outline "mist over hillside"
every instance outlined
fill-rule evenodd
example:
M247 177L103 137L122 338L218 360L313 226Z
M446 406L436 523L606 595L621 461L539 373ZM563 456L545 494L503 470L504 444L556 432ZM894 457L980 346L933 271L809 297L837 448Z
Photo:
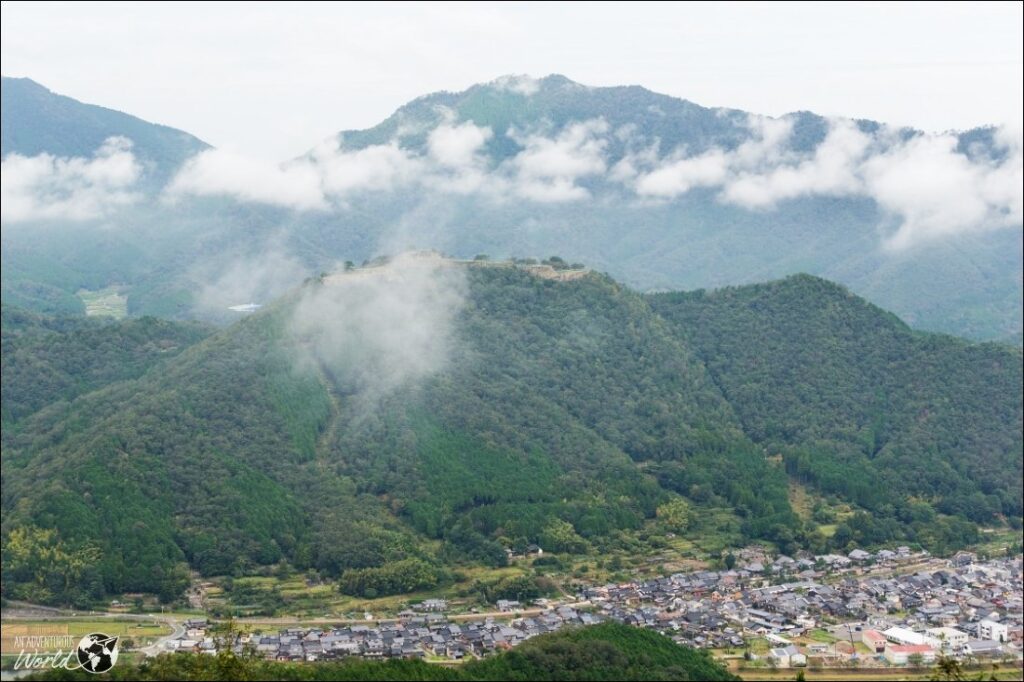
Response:
M4 173L3 290L6 301L43 311L82 311L76 291L124 285L130 313L230 320L229 306L269 300L313 273L412 248L434 248L456 256L559 256L605 271L638 290L708 288L757 282L805 271L842 283L914 326L977 339L1012 339L1021 333L1024 294L1021 220L1021 147L1019 131L993 127L957 133L929 133L801 112L775 118L703 106L636 87L588 87L562 77L508 76L458 92L420 96L368 131L345 131L280 166L209 147L185 134L55 95L27 79L4 79Z

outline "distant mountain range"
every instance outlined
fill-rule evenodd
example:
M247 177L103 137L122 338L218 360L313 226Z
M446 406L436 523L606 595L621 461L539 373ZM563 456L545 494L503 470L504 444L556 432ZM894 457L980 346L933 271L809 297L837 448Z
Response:
M75 291L124 284L131 314L222 317L227 306L269 299L315 272L410 248L436 248L457 256L559 256L595 267L640 290L680 290L744 284L805 272L840 282L914 326L975 339L1020 340L1024 302L1022 230L996 208L948 227L945 210L902 204L881 191L852 191L842 183L873 181L835 177L846 171L829 164L833 154L860 158L849 146L868 145L867 158L902 164L897 170L916 178L901 151L921 134L864 120L842 124L804 111L775 120L738 111L709 108L634 86L593 88L551 75L541 79L507 77L457 93L435 93L411 101L373 129L344 132L280 169L254 170L259 164L224 156L181 166L208 145L188 134L57 95L28 79L3 80L3 154L90 157L111 135L129 138L143 171L137 186L144 196L86 221L42 217L31 224L4 225L2 287L6 301L42 311L82 311ZM990 169L1007 154L996 128L982 128L953 135L954 165ZM173 201L156 197L177 176ZM860 172L879 175L886 170L862 161ZM251 273L244 283L223 278L238 271ZM233 297L222 301L215 292L231 292Z
M108 592L151 591L174 598L188 581L187 567L211 575L241 573L282 560L340 577L342 589L357 594L403 592L437 584L446 566L503 563L510 543L538 543L549 553L576 555L628 546L641 554L671 530L712 552L759 538L789 552L805 546L819 551L900 540L943 551L976 539L975 525L1022 515L1022 358L1020 349L921 333L838 286L808 275L713 293L640 295L604 276L552 262L550 266L403 260L318 278L220 332L152 320L83 325L4 309L3 521L6 595L28 599L87 601ZM790 485L804 486L815 508L798 509L790 499ZM30 562L36 555L58 557L43 569ZM83 551L100 557L83 569Z
M2 132L0 151L5 158L10 152L32 157L44 153L59 157L89 157L111 136L124 136L133 142L135 152L144 165L155 187L162 186L186 159L210 147L205 142L181 130L148 122L126 113L81 102L53 92L31 79L3 77L0 105L0 128Z

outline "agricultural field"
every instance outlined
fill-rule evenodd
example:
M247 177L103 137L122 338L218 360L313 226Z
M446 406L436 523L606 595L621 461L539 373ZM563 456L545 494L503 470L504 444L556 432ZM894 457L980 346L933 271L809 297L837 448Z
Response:
M130 655L131 651L151 644L161 637L171 634L172 630L169 624L143 618L122 619L118 618L55 618L4 620L0 626L0 652L2 659L0 666L5 670L10 670L21 650L31 651L31 648L20 646L24 637L44 638L45 643L37 650L41 652L74 646L85 635L96 632L120 637L123 655Z
M122 319L127 316L127 296L122 293L122 288L118 286L111 286L103 289L91 291L86 289L80 289L77 294L84 304L86 309L86 314L90 316L107 316Z

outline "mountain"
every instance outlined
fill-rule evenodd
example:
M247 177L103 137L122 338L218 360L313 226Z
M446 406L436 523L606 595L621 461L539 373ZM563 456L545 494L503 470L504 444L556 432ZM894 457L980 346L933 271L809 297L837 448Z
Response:
M830 282L803 275L768 284L691 293L654 295L650 304L690 342L742 422L745 434L770 451L783 453L788 473L826 492L838 494L876 512L910 498L930 499L939 511L983 522L997 514L1021 517L1021 492L1016 482L1022 479L1022 361L1020 352L995 343L969 344L953 337L916 333L895 317Z
M505 547L536 541L549 553L573 555L643 549L670 529L716 550L753 539L769 540L787 551L881 542L885 533L941 551L972 540L977 522L995 523L999 514L1020 515L1020 350L997 344L979 346L911 331L892 316L828 283L807 276L740 292L756 304L735 303L735 293L643 296L608 278L554 259L542 264L448 261L429 256L404 257L311 280L275 303L182 351L142 374L36 411L3 433L4 576L7 595L40 600L87 601L109 591L153 591L172 599L188 582L188 567L206 574L244 573L283 560L333 576L348 594L380 595L432 587L451 579L447 566L505 563ZM789 504L790 478L861 511L831 540ZM879 499L860 494L907 462L923 478L895 486ZM791 357L822 362L793 391L787 384ZM752 390L736 386L727 369L754 363L763 351L765 369L752 373ZM705 338L704 324L735 334L721 350ZM909 383L879 380L896 363ZM828 393L839 379L848 382L849 398ZM835 484L836 470L852 485Z
M132 140L134 152L144 167L147 178L156 188L162 186L185 159L209 147L206 143L183 131L148 122L120 111L80 102L72 98L57 94L31 79L3 77L0 89L0 126L2 130L2 145L0 153L4 157L12 153L30 157L45 153L60 157L90 157L109 137L122 136Z
M325 207L301 210L275 203L285 182L231 176L248 165L229 159L195 178L194 193L169 202L159 201L152 183L145 199L89 223L49 220L32 227L4 227L2 288L7 301L47 313L81 310L74 292L118 284L126 290L131 314L222 319L225 305L271 299L307 276L348 260L357 262L406 249L431 248L466 258L482 253L500 256L559 256L585 262L640 290L681 290L748 284L805 272L839 282L917 327L981 340L1015 338L1024 326L1024 244L1020 228L946 230L896 250L887 246L901 230L901 218L869 196L842 191L785 195L771 206L745 206L702 184L707 167L695 167L689 190L662 196L638 195L640 172L685 158L806 160L831 151L829 119L804 111L773 119L739 111L705 107L638 87L587 87L559 75L543 78L507 77L460 92L439 92L411 101L373 129L345 131L287 167L311 165L312 193L327 192ZM4 152L88 155L110 134L127 136L158 179L169 178L189 155L207 147L192 136L58 96L29 80L4 79ZM954 160L986 170L1006 159L996 128L981 128L957 134ZM917 130L890 130L873 121L855 121L850 128L871 138L873 153L883 154L922 136ZM285 254L292 277L265 266L266 253ZM208 292L228 289L243 298L211 307ZM243 286L218 280L241 269L255 273ZM811 184L831 181L827 168L809 175ZM431 148L431 134L440 129L442 146Z

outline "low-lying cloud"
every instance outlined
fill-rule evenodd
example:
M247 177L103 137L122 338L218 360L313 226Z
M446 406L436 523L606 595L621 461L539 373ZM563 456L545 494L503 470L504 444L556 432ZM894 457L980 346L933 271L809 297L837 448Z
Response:
M513 133L513 138L520 142L524 149L512 159L511 165L515 170L515 186L519 195L525 198L544 203L578 200L589 197L589 192L577 184L578 179L603 175L606 170L605 151L608 143L604 136L610 130L608 125L602 118L588 121L570 124L553 138L540 135L530 135L520 138Z
M456 121L454 113L445 110L439 123L428 130L422 152L407 148L397 140L348 151L334 139L302 159L277 167L211 149L188 162L169 187L168 194L227 194L241 200L260 201L299 210L330 210L355 193L423 189L435 195L476 195L499 203L516 199L541 204L587 201L597 187L606 192L622 189L644 202L668 202L699 188L709 189L719 202L757 211L771 211L785 201L816 196L870 197L890 218L884 245L898 250L928 239L1021 224L1022 182L1021 135L1004 128L997 131L995 157L961 152L955 134L907 134L886 127L868 131L849 119L831 119L824 139L811 151L799 151L793 139L795 118L748 117L746 141L732 148L714 147L692 155L684 148L661 151L661 140L643 138L633 126L612 129L604 119L580 120L546 132L510 130L503 133L519 151L501 160L487 155L497 133L489 127ZM613 161L609 150L628 137L630 150Z
M671 200L699 187L715 188L719 201L752 210L771 210L783 201L812 196L857 196L870 198L892 217L897 227L883 242L890 249L903 249L921 241L974 231L1018 225L1022 223L1022 147L1020 134L1003 127L996 132L996 158L984 157L972 158L958 150L958 138L952 134L917 134L905 139L895 131L884 128L870 135L849 119L832 119L825 138L811 153L794 153L790 140L792 129L784 120L751 119L752 139L733 150L713 149L692 157L678 152L660 159L648 151L625 157L616 167L617 179L632 187L639 197Z
M407 253L396 257L385 265L329 276L321 283L305 290L291 321L291 331L303 352L303 362L316 362L327 373L343 394L355 396L369 407L393 391L416 382L444 369L448 363L455 338L455 320L465 301L464 270L439 257Z
M0 185L0 219L5 223L12 223L47 220L83 221L102 217L116 209L136 202L141 196L134 188L143 171L132 151L132 142L124 137L109 137L91 157L58 157L45 153L30 157L12 153L3 158Z
M326 210L358 192L378 192L395 191L414 186L449 194L478 194L500 201L517 198L543 203L565 202L589 198L589 193L577 180L604 175L607 123L601 118L570 124L552 137L509 131L509 135L522 147L520 153L500 164L493 164L484 151L494 134L492 129L468 122L454 123L449 115L427 135L425 152L419 153L400 146L397 140L354 150L343 149L338 138L325 142L305 157L286 164L272 164L220 150L206 150L188 161L168 186L166 194L172 199L185 195L226 195L242 201L254 201L297 210Z
M200 283L194 301L194 309L204 317L211 319L230 320L236 316L229 313L232 307L253 303L259 305L265 304L301 283L310 273L310 269L297 258L290 255L283 243L273 241L259 252L243 254L227 259L219 258L193 267L187 276L191 281Z

